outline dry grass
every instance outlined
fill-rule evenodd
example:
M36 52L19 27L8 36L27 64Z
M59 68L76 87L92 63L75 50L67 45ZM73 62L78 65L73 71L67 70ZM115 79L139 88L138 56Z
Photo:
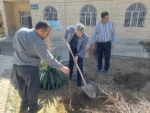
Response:
M97 49L96 44L95 45L96 48L94 49L92 49L92 45L91 44L87 51L89 56L94 57L96 60L97 58Z
M103 89L99 86L98 86L100 90L106 97L107 98L105 102L104 101L104 105L101 110L101 111L94 110L96 111L90 110L88 108L84 109L86 110L80 109L86 113L150 113L150 103L144 96L142 99L135 95L135 97L137 100L137 102L136 103L128 100L120 95L119 94L115 94L109 91Z

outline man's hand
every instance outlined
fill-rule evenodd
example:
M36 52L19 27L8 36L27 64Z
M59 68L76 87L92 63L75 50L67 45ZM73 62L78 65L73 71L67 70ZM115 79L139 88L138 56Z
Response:
M115 47L114 43L113 45L112 43L111 48L114 49Z
M75 61L77 64L78 60L78 56L77 55L74 59L74 63Z
M67 39L65 38L64 37L64 42L67 43Z
M63 66L64 67L60 68L61 71L66 74L69 75L70 71L67 67Z
M96 49L95 44L92 44L92 49L95 50Z

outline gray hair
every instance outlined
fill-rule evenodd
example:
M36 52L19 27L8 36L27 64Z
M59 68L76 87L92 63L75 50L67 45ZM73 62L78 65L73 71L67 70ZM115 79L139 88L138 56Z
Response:
M82 23L78 23L76 26L76 31L82 32L83 34L85 27Z

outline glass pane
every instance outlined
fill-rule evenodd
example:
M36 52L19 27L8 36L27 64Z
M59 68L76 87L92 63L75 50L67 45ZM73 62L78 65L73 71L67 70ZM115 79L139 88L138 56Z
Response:
M125 18L124 27L130 27L131 14L131 12L126 12Z
M137 4L137 10L140 11L146 11L145 7L141 4Z
M52 20L57 20L57 13L52 13L51 21Z
M80 22L84 24L85 26L85 13L80 13Z
M86 17L90 17L90 13L86 13Z
M96 18L92 18L91 26L95 26L96 24Z
M146 19L142 18L140 18L138 19L138 23L137 27L143 27L144 25L144 20Z
M51 7L51 12L57 12L55 8L53 7Z
M139 12L139 18L145 18L146 12Z
M126 16L125 17L127 18L131 18L131 12L126 12Z
M20 16L24 16L24 12L20 12Z
M139 12L133 12L132 20L131 27L136 27L137 25L138 13Z
M92 17L95 18L97 17L97 14L96 13L92 13Z
M45 7L45 12L50 12L50 8L48 6L46 9Z
M125 21L124 27L130 27L130 18L126 18Z
M90 26L90 21L91 17L90 19L90 13L86 13L86 26Z
M80 23L81 23L85 25L85 17L80 17Z
M44 17L48 17L48 14L50 13L44 13Z
M143 27L144 25L145 18L146 12L140 12L139 14L138 23L137 27Z
M130 6L127 10L128 11L135 11L136 9L136 4L134 4Z
M88 5L86 5L82 10L81 12L88 12Z

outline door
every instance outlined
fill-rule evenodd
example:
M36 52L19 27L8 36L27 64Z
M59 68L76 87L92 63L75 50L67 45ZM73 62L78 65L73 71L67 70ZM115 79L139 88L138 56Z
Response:
M29 12L20 12L20 16L21 26L27 28L32 28L32 22L31 13Z

